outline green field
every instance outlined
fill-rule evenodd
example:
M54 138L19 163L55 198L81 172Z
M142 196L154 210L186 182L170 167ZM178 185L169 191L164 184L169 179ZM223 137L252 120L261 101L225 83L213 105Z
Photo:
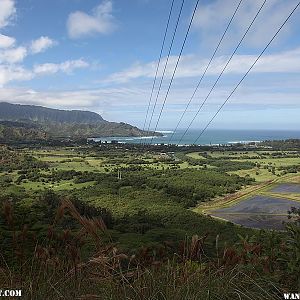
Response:
M225 165L228 159L234 162L249 162L255 164L256 166L250 169L242 169L234 171L229 171L229 174L236 174L240 176L249 176L254 179L258 182L263 182L276 179L276 177L281 176L283 173L282 169L285 167L300 166L300 157L298 152L294 151L250 151L246 152L220 151L209 151L204 153L202 152L194 152L186 154L186 156L191 158L205 162L206 159L209 162L210 159L214 159L223 160ZM276 157L277 154L280 157Z
M253 178L258 182L263 182L275 179L277 178L277 175L272 174L272 173L265 169L264 169L252 168L254 169L246 170L241 170L237 171L229 172L230 174L234 174L245 177L245 176L249 176Z
M285 158L270 158L252 159L242 159L243 162L244 161L249 161L255 163L259 163L265 165L273 165L277 167L293 165L299 165L300 163L300 157L294 157L292 158L289 157ZM236 159L231 159L234 161L236 161ZM239 162L241 159L238 159Z
M50 150L43 150L28 151L27 153L32 155L39 160L47 163L53 168L60 170L71 170L95 172L111 172L115 168L125 168L131 165L124 161L132 159L140 159L146 162L145 164L141 163L139 165L144 168L162 170L170 168L170 164L164 163L164 161L159 159L159 155L154 154L145 156L144 154L134 155L127 155L126 160L123 159L124 162L114 162L114 160L109 159L105 157L94 156L78 155L78 152L71 149L54 149ZM195 166L190 166L187 162L183 161L175 165L177 165L179 169L192 168L200 168Z
M23 183L19 186L25 188L26 190L30 190L34 191L41 190L51 189L55 191L70 190L76 189L80 189L91 186L96 182L77 183L73 183L75 182L71 180L66 180L64 181L58 182L51 184L53 183L35 182L31 182L31 181Z
M191 152L193 153L188 153L187 156L195 159L205 159L205 157L200 154L202 153L196 152Z

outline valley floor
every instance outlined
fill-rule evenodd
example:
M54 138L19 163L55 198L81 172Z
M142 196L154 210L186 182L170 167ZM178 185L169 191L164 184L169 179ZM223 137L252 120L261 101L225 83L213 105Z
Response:
M300 152L296 150L244 150L204 149L198 152L186 151L170 151L166 149L146 149L128 145L93 145L8 147L4 145L0 147L0 179L2 210L3 217L0 221L2 269L14 270L11 281L19 281L18 276L26 276L24 287L28 293L27 284L32 285L37 280L35 271L29 277L23 273L32 259L38 258L37 265L51 262L52 266L44 272L53 272L53 280L64 269L74 272L79 265L85 266L85 273L100 274L92 268L94 263L107 275L106 279L110 288L115 285L115 276L122 276L116 268L132 274L132 283L139 292L141 281L150 281L151 275L156 284L160 280L165 280L180 268L192 277L198 274L196 281L185 278L193 288L190 299L196 299L198 283L208 288L204 279L209 273L213 281L208 284L215 284L213 293L217 293L237 268L255 280L244 284L254 296L254 286L264 284L256 280L262 275L261 267L268 269L269 275L264 279L270 287L265 292L266 299L275 299L277 294L273 287L284 288L281 277L275 278L273 272L289 276L291 285L295 284L294 270L297 266L297 260L290 271L282 270L282 262L291 260L299 249L286 244L286 252L279 251L272 255L268 254L271 239L274 247L279 249L285 241L281 231L261 231L256 228L277 229L286 229L281 220L289 221L297 220L297 210L292 210L293 220L286 219L287 211L300 203ZM81 272L71 277L65 299L71 299L70 285L78 283L74 276L86 276ZM43 288L45 292L51 291L54 300L55 290L45 284ZM227 285L228 293L224 299L232 299L232 288ZM166 278L155 271L156 266L161 266ZM161 293L174 296L174 292L165 290L161 285ZM124 283L128 294L135 292ZM56 261L61 263L62 270L55 267ZM101 265L97 255L107 262ZM99 286L93 286L93 290L97 295ZM115 293L116 299L122 294L120 290ZM102 295L107 287L100 285ZM127 275L121 279L131 282ZM182 289L179 283L174 283L178 289ZM261 299L260 293L252 299ZM87 275L88 281L94 276ZM216 275L224 271L222 277ZM144 276L147 271L150 277Z

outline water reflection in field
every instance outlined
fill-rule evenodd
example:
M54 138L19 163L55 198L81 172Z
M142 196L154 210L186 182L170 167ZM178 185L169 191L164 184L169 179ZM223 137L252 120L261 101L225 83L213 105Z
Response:
M284 229L283 221L287 221L287 211L292 207L296 207L300 208L300 202L290 200L282 198L279 198L257 195L228 207L223 208L212 211L211 214L214 216L222 218L227 220L244 226L256 228L275 229Z
M270 190L270 192L277 193L300 193L300 186L299 184L287 183L283 183L285 184L280 184L274 187Z

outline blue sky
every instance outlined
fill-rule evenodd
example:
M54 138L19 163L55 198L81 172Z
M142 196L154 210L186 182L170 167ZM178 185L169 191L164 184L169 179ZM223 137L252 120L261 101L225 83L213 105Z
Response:
M15 103L42 105L55 108L92 110L100 113L106 120L127 122L139 126L143 125L171 0L0 0L0 101ZM252 129L299 129L300 117L300 9L298 9L260 61L214 121L211 128ZM158 127L162 129L175 126L227 24L237 5L238 0L201 0L169 96ZM192 127L202 128L226 98L235 85L247 70L298 1L294 0L267 0L259 16L214 91L210 96ZM264 0L243 0L235 18L180 127L186 126L207 94L242 35ZM155 125L180 49L196 0L186 0L168 67L151 128ZM168 48L181 0L176 0L166 44ZM161 75L167 52L166 47L159 74Z

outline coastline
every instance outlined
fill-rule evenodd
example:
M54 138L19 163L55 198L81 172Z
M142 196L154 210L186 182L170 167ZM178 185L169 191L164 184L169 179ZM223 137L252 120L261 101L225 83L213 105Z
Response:
M269 140L300 139L300 131L268 130L217 130L211 129L206 132L197 143L197 145L210 146L232 145L237 144L254 144ZM147 143L151 139L153 144L175 144L179 146L188 146L192 145L199 133L199 130L192 130L180 141L180 139L184 131L179 129L176 133L168 129L156 131L162 134L162 136L128 136L94 137L89 140L108 142L117 141L120 143L132 143L137 144L143 142ZM170 141L171 136L172 140ZM180 144L178 144L179 140Z

